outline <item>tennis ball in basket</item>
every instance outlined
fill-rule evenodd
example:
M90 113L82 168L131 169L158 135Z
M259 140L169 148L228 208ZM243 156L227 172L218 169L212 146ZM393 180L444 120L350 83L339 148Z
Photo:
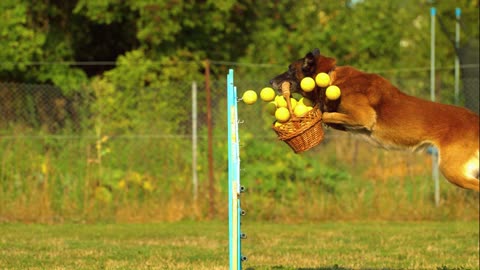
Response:
M302 79L300 83L301 89L306 92L311 92L315 87L315 80L313 78L309 77L306 77Z
M303 104L298 104L294 110L294 115L298 117L301 117L305 115L308 111L307 106L306 106Z
M340 97L341 93L341 92L339 87L334 85L330 85L326 90L326 95L328 99L332 100L336 100Z
M257 95L255 91L251 90L246 90L248 91L245 91L242 97L242 101L247 104L250 105L255 103L257 99Z
M277 121L274 123L275 128L276 127L279 127L283 124Z
M266 111L273 116L275 115L275 110L276 112L277 107L276 103L274 101L270 101L272 102L267 103L265 107Z
M283 123L288 121L290 117L290 113L288 109L284 107L281 107L277 109L275 113L275 117L279 123L280 122Z
M279 95L275 97L275 100L277 107L287 107L287 103L284 97Z
M300 103L306 106L313 106L313 102L309 99L304 97L300 99L299 102Z
M326 73L320 72L322 73L318 73L315 78L316 84L320 87L326 87L328 86L330 82L330 78L328 74Z
M260 98L264 101L268 102L274 100L274 99L276 95L274 89L270 87L266 87L262 89L260 93Z

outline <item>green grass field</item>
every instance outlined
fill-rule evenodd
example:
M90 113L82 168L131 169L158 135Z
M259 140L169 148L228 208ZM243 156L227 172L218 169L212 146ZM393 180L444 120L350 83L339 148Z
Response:
M249 257L243 265L244 269L275 269L279 270L296 269L479 269L479 222L367 222L300 224L277 224L250 222L246 220L242 230L249 236L243 243L243 253ZM94 225L76 224L52 225L0 224L0 269L228 269L228 228L226 222L180 222L175 223L141 224L98 224Z

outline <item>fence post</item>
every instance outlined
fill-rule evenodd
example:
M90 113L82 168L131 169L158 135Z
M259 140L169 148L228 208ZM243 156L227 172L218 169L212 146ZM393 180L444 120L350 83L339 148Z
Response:
M193 194L194 202L196 203L197 202L198 194L198 189L197 158L197 84L194 80L192 83L192 174Z
M436 10L433 6L431 9L431 67L430 78L431 100L435 102L435 22ZM435 205L439 206L440 197L439 184L438 151L436 147L432 147L432 177L434 181Z
M214 196L215 191L214 188L214 179L213 156L213 138L212 115L211 95L210 82L210 64L209 60L205 60L205 82L206 92L207 114L208 144L208 151L207 155L208 163L209 193L210 217L213 217L215 213Z

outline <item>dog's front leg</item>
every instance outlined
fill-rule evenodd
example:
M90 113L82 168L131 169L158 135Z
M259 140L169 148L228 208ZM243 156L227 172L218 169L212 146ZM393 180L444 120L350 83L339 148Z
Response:
M376 123L376 114L372 107L363 107L363 110L355 110L347 114L338 112L324 112L322 115L322 119L325 124L330 124L341 125L349 129L364 129L372 131Z
M322 114L323 122L326 124L340 125L348 129L361 129L365 130L372 131L376 123L377 117L377 113L371 105L369 99L365 95L357 94L352 94L343 97L340 103L335 111L331 112L325 112Z
M358 122L353 118L349 115L341 113L335 112L324 112L322 115L322 121L326 124L335 124L344 126L351 129L362 129L366 128L363 124Z

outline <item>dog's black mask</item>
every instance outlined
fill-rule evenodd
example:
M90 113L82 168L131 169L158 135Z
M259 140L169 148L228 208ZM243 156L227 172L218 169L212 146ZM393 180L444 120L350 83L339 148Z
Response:
M291 86L291 92L302 92L300 88L300 81L305 77L311 76L312 77L316 75L316 66L317 58L320 57L320 52L318 48L310 52L303 58L297 60L290 64L287 71L277 76L270 80L272 87L278 91L280 91L281 84L286 81L290 82Z

